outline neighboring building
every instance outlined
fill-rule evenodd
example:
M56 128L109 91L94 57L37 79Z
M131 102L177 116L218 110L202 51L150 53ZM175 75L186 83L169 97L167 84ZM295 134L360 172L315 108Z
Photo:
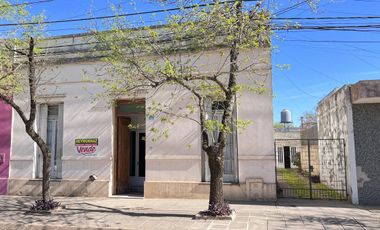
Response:
M10 106L1 100L0 101L0 195L4 195L7 194L7 190L9 174L9 161L10 157L11 137L12 114L12 110Z
M209 192L207 159L201 149L201 129L192 119L197 121L199 117L196 111L189 119L183 118L176 119L174 124L168 126L160 121L160 116L146 116L146 109L154 103L172 103L175 112L192 100L188 92L166 87L154 92L140 91L138 101L127 97L121 97L115 106L111 107L101 98L92 104L94 94L103 92L103 88L97 84L83 79L82 73L95 73L95 69L104 64L88 44L88 39L81 36L64 36L48 39L51 55L44 57L51 62L43 77L48 82L38 94L38 115L36 125L39 131L52 150L52 179L51 184L53 196L96 196L103 197L122 194L132 191L143 191L146 198L208 198ZM235 116L239 119L255 121L248 128L230 135L226 153L225 174L225 198L235 200L258 199L276 199L275 169L275 160L273 146L273 135L270 49L262 48L249 51L241 50L242 59L249 58L257 61L257 76L248 76L249 72L239 72L238 81L248 83L263 82L269 90L267 94L258 95L250 91L244 91L238 99ZM25 132L25 128L19 116L15 114L12 129L12 147L8 193L12 195L38 195L41 190L41 155L37 147ZM204 71L210 72L218 68L218 64L223 63L225 52L219 50L209 50L194 64ZM168 136L154 141L155 129L163 130L168 127ZM27 112L27 97L19 97L18 101ZM91 175L97 176L95 181L88 180ZM217 116L217 106L214 111ZM131 127L130 124L140 124Z
M355 204L380 204L380 169L379 171L380 158L380 80L370 80L368 81L360 81L355 84L347 85L333 91L318 104L318 128L319 138L341 138L345 140L345 151L335 151L338 147L333 145L328 146L320 144L319 149L325 149L330 148L329 154L324 154L320 156L320 179L328 182L336 178L344 179L347 178L347 186L351 201ZM347 162L346 168L344 162ZM341 162L338 164L333 162Z
M274 132L275 143L276 151L276 168L298 168L300 164L296 163L300 160L301 145L300 128L276 128Z

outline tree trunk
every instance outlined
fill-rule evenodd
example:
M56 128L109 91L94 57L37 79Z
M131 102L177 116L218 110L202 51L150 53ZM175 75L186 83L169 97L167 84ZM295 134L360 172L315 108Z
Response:
M28 66L29 74L28 72L29 79L30 101L30 116L28 121L26 124L27 131L30 136L37 144L40 148L43 157L42 182L42 198L45 202L50 196L50 185L51 163L51 153L49 148L45 141L41 138L39 134L34 130L33 125L35 121L36 115L36 102L35 98L37 90L36 70L35 55L34 50L35 46L35 42L32 36L29 42Z
M51 166L51 153L49 152L43 158L43 163L42 187L42 197L43 201L45 201L50 198L50 184Z
M211 148L209 152L207 152L207 154L209 159L210 177L211 175L210 184L209 205L216 205L221 208L224 204L223 182L224 170L224 157L223 148Z
M25 126L27 126L27 132L28 134L39 147L42 153L43 158L42 173L42 200L45 201L50 198L50 185L51 165L51 153L48 146L45 142L40 136L39 134L34 131L33 127L30 127L30 123L29 123Z

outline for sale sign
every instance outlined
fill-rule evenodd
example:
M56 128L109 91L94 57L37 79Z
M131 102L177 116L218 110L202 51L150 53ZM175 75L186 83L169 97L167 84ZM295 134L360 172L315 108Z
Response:
M78 155L79 154L87 156L95 155L98 145L98 138L87 138L85 139L75 139L75 144Z

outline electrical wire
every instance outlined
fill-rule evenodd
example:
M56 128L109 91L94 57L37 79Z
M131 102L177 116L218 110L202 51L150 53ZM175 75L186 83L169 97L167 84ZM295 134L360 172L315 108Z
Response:
M93 17L89 17L74 19L68 19L56 20L37 22L30 22L12 23L0 24L0 28L1 27L20 26L31 25L52 24L61 23L76 22L85 21L96 20L123 17L142 15L149 14L161 13L165 12L176 11L184 9L189 9L197 7L204 7L212 5L215 5L215 3L210 3L208 4L203 4L188 6L171 8L167 9L164 9L149 11L142 12L128 13L116 15L110 15ZM221 4L234 2L236 1L223 1L225 2L221 2ZM258 0L244 0L244 2L253 2Z
M30 2L20 3L14 4L4 5L0 5L0 8L13 7L15 7L25 5L32 5L44 3L56 1L54 0L41 0L39 1Z
M275 20L345 20L362 19L380 19L380 16L335 16L331 17L290 17L272 18Z
M288 12L297 8L308 2L310 0L304 0L304 1L297 3L291 6L280 10L274 13L273 16L278 16Z
M372 44L376 44L380 43L380 40L312 40L294 39L285 39L282 41L287 42L302 42L319 43L360 43L358 44L362 43L367 44L365 43Z

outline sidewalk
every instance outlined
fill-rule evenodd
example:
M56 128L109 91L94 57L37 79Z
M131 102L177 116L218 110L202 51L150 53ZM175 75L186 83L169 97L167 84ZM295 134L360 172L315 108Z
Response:
M207 200L190 200L123 198L80 198L74 197L56 198L67 207L51 215L33 215L25 213L33 202L33 198L27 197L16 197L6 196L0 198L0 229L52 229L56 230L67 229L175 229L307 229L380 229L380 207L358 207L345 202L329 201L287 200L276 202L231 203L231 206L236 210L237 214L235 221L217 220L192 220L193 215L207 207Z

